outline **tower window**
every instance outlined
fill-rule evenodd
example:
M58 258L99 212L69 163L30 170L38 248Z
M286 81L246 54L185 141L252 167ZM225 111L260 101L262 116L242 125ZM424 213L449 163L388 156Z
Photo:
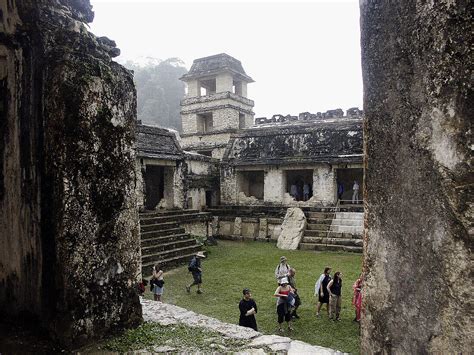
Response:
M246 124L245 123L245 115L241 113L239 113L239 129L241 129L245 128Z
M197 132L199 133L203 133L210 132L214 130L213 120L212 113L208 113L204 114L198 114L197 117Z

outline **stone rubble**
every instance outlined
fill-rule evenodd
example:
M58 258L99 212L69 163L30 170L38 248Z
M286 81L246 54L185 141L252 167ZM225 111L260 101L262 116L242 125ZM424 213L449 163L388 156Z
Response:
M143 317L146 322L156 322L163 326L175 324L181 324L192 327L198 327L217 332L225 337L232 338L238 340L248 340L247 349L243 349L237 354L266 354L263 348L267 348L274 352L279 352L287 354L318 354L322 355L339 354L344 354L336 350L308 344L301 341L293 340L291 338L275 335L265 335L250 328L242 327L235 324L224 323L214 318L199 314L174 305L149 300L145 299L141 299ZM220 347L218 348L216 343L216 351L226 351ZM161 347L154 349L162 351Z

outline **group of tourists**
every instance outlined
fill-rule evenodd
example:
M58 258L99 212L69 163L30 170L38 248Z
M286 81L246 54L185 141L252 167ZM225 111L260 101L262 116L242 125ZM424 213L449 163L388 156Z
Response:
M289 265L286 257L282 256L275 270L275 277L278 285L273 296L277 297L276 307L278 330L283 333L282 324L286 321L289 332L293 330L292 323L292 319L298 319L297 309L302 304L296 287L295 276L296 270ZM318 300L316 316L321 317L321 308L323 304L326 304L328 319L336 321L340 321L340 317L342 296L342 282L343 274L338 270L331 278L331 267L326 267L321 275L316 281L314 294ZM243 298L239 305L240 312L239 325L249 327L257 330L257 325L255 315L257 312L257 306L255 302L251 297L250 289L243 289ZM355 308L355 316L354 321L359 322L361 313L362 295L361 293L363 280L362 273L353 285L353 296L352 303Z
M297 311L301 303L295 279L296 270L288 264L286 256L281 256L279 264L275 268L275 278L278 285L274 293L276 299L276 309L278 328L279 332L283 332L282 326L285 321L289 332L293 330L292 321L299 318ZM340 322L342 295L343 275L339 270L331 276L332 268L326 267L315 283L314 294L318 301L316 312L316 317L321 317L321 308L325 303L328 319ZM243 288L242 299L239 304L240 315L239 320L239 325L257 330L257 324L256 320L257 306L249 288ZM198 252L193 257L188 266L188 270L192 275L193 281L185 287L187 293L190 293L192 287L197 286L197 293L201 295L202 275L201 260L205 258L204 252ZM153 275L150 281L150 291L154 294L154 301L161 301L164 288L163 272L158 263L153 266ZM362 273L353 285L353 296L352 303L355 308L355 322L359 322L361 313L363 278Z

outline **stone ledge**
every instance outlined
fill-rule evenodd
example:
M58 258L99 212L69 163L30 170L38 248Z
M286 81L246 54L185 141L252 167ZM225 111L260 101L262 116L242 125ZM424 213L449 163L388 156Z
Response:
M152 322L156 322L164 326L176 324L182 324L193 327L200 327L209 330L215 331L226 337L249 341L245 349L242 349L241 354L256 353L264 353L262 348L269 348L273 352L281 352L285 354L314 354L329 355L342 354L344 353L331 349L312 345L286 337L275 335L265 335L250 328L242 327L235 324L224 323L214 318L199 314L174 305L143 299L141 299L143 317L145 321Z

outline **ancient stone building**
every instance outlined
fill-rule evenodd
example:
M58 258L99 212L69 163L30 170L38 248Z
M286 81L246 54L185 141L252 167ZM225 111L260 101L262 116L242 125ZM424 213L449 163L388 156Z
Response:
M473 117L472 73L472 2L439 0L434 2L418 1L361 1L361 35L364 88L366 175L365 187L366 209L365 259L367 279L364 295L365 313L362 319L361 353L425 353L452 354L471 353L473 348L473 297L474 289L472 273L473 219L472 121Z
M363 179L362 164L362 116L346 117L305 120L294 119L284 122L272 122L262 123L233 135L223 158L221 168L221 204L238 204L242 205L257 204L295 206L334 205L337 201L337 181L347 187L343 199L350 200L353 181L357 180L361 184Z
M188 89L186 97L181 102L182 109L181 114L183 127L182 142L183 148L216 158L221 159L223 155L231 134L238 130L252 125L254 120L254 114L252 110L254 102L247 98L247 84L254 81L245 72L240 61L226 54L219 54L194 60L191 70L181 78L187 85Z
M84 23L93 20L90 2L86 0L31 1L2 0L0 6L0 318L27 322L36 328L45 327L51 336L67 346L82 343L115 329L137 325L141 320L141 307L134 286L140 271L139 227L135 193L135 139L136 97L131 73L111 59L119 54L114 42L104 37L98 39L88 31Z

